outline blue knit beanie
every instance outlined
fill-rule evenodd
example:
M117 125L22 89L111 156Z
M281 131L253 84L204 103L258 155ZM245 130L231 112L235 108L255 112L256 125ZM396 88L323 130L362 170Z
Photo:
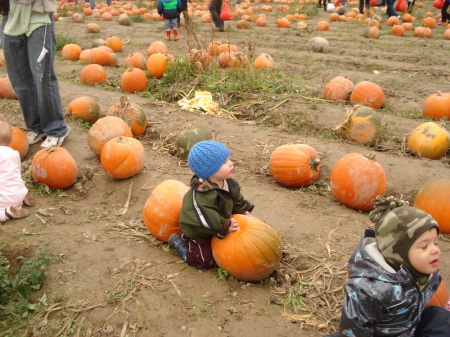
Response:
M230 155L228 148L220 142L209 140L201 141L197 143L193 146L189 152L188 159L188 164L190 168L199 178L206 179L216 173L226 161Z

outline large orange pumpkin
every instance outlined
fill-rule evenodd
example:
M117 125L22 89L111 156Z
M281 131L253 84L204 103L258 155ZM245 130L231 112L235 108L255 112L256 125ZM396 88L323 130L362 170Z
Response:
M73 119L80 119L85 122L93 124L100 118L100 107L98 103L94 98L86 96L82 96L75 99L70 102L67 109Z
M438 306L445 309L450 310L450 298L448 290L443 280L441 282L436 292L428 304L428 306Z
M303 144L295 144L293 145L283 145L276 148L272 153L269 162L270 171L274 178L281 184L291 187L301 187L309 185L316 180L320 172L320 159L315 149L310 146Z
M22 160L27 154L29 150L29 144L28 139L24 131L14 126L9 126L11 127L12 135L12 139L9 145L8 146L15 150L19 152L20 156Z
M108 116L101 118L92 126L88 132L87 136L87 140L89 148L99 157L103 148L106 143L110 140L118 136L133 137L132 132L130 128L124 120L118 117L112 116Z
M277 232L268 225L255 217L238 214L235 214L231 217L236 220L239 227L239 231L230 233L222 239L212 236L212 249L214 258L218 265L238 280L249 282L256 282L267 278L277 267L282 255L282 242Z
M179 232L179 217L182 205L183 197L189 189L189 187L181 182L176 180L165 180L155 187L147 200L142 212L143 220L147 228L153 236L162 241L167 242L171 234Z
M438 92L431 95L425 100L422 106L422 111L423 115L437 119L444 118L450 119L450 93L442 93L438 91Z
M337 76L330 80L326 85L324 90L322 94L322 98L334 101L348 101L351 93L354 87L354 83L350 80L342 76Z
M348 111L341 124L335 128L342 138L347 139L353 139L365 145L374 145L380 136L381 122L381 117L377 114L376 110L365 106L357 106Z
M414 207L421 209L431 215L438 223L441 231L445 233L450 233L450 179L437 179L428 183L419 190L414 199Z
M376 84L376 83L368 81L362 81L355 85L350 96L350 103L354 105L362 105L377 109L381 108L384 104L385 100L385 96L383 91L381 87Z
M450 133L445 128L445 127L433 122L426 122L415 128L410 134L408 140L408 146L413 153L420 156L431 159L439 159L444 156L450 147Z
M374 161L373 157L369 158L359 153L351 153L344 156L338 160L331 171L330 180L330 186L332 193L337 200L343 204L356 210L369 211L373 209L372 201L376 196L380 195L384 196L386 188L386 175L384 169L380 164Z
M31 173L33 178L40 183L44 184L53 189L65 189L70 187L75 183L77 176L77 164L69 152L64 147L49 147L38 151L33 157L31 165Z
M106 116L115 116L120 118L124 120L129 126L134 136L140 136L145 132L147 124L147 119L146 115L144 111L140 106L130 102L129 98L126 96L122 96L116 103L107 110Z
M145 151L141 142L136 139L129 137L123 137L119 136L108 141L102 149L100 158L102 167L111 179L127 179L141 172L144 166L145 160Z

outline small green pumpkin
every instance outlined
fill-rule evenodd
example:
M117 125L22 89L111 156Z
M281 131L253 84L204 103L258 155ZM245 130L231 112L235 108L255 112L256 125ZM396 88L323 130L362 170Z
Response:
M199 128L190 128L185 130L180 133L177 139L177 153L178 157L182 160L187 160L188 155L191 148L198 142L206 140L210 140L211 138L210 134L204 130Z

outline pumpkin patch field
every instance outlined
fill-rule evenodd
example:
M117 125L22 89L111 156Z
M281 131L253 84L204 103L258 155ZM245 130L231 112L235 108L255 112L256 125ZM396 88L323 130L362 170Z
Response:
M0 277L7 258L11 276L39 252L50 254L48 273L27 297L31 310L18 307L19 293L9 298L14 313L5 314L5 303L0 302L0 336L70 336L291 336L320 337L337 331L347 263L365 229L374 227L368 216L374 198L379 194L400 196L433 215L440 225L440 270L448 289L450 282L450 42L450 27L438 25L440 13L429 0L417 1L413 10L388 21L383 7L376 7L360 16L357 1L348 1L345 7L326 12L311 0L229 0L234 19L225 23L225 32L216 31L210 19L206 1L193 0L189 4L190 21L182 17L178 40L168 40L154 1L97 2L93 11L85 4L59 4L55 24L57 48L55 66L67 122L72 131L61 149L40 152L39 144L29 146L24 139L25 124L0 55L0 114L15 128L11 145L21 153L23 177L37 201L29 217L0 224ZM194 142L206 139L218 140L229 148L243 196L254 205L255 222L241 220L244 228L232 241L213 239L220 268L202 271L187 266L167 244L168 236L177 229L178 213L192 174L185 159ZM264 268L256 266L260 256Z

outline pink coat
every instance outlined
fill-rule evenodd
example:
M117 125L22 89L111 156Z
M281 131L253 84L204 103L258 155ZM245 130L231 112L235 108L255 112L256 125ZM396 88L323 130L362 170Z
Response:
M21 161L19 153L11 148L6 146L0 146L0 210L3 210L11 206L16 207L21 207L24 199L28 191L21 177Z

